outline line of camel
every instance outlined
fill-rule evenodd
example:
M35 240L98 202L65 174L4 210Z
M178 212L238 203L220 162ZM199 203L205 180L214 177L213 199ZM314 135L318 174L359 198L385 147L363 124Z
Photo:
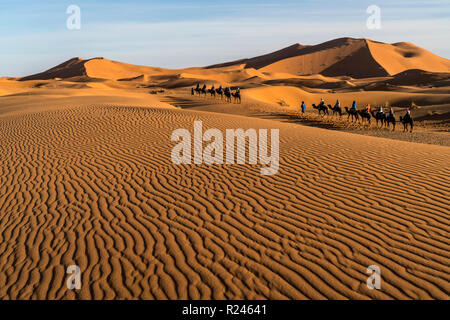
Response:
M231 103L234 98L234 103L241 103L241 97L240 90L238 89L234 92L233 93L229 87L226 87L224 90L221 85L220 87L216 89L213 84L209 90L206 86L205 83L201 89L198 83L195 88L191 88L191 95L205 96L206 97L208 93L209 93L212 98L216 98L216 95L220 97L221 101L225 96L225 101Z
M392 113L387 114L383 112L369 112L365 110L359 110L352 108L345 107L345 111L347 115L347 120L351 119L352 123L356 121L363 124L366 123L371 124L371 120L372 116L376 121L377 129L381 123L381 127L385 127L390 128L391 123L393 128L392 131L395 131L397 121ZM212 98L216 98L217 94L222 101L225 96L225 101L231 103L234 98L234 103L241 103L241 97L239 88L233 93L229 87L223 89L222 86L216 89L213 84L209 90L205 83L201 89L199 83L195 88L191 88L191 95L205 96L209 93ZM342 117L343 112L340 106L337 105L333 106L322 103L318 105L312 104L313 108L318 110L319 115L330 115L331 110L332 115ZM401 115L399 120L404 126L404 132L408 130L408 125L411 133L413 131L414 121L409 112L402 117Z
M396 125L396 120L394 115L390 113L388 114L378 111L379 112L372 111L370 112L366 110L359 110L352 108L345 107L345 112L347 115L347 120L351 119L352 123L355 121L371 124L371 120L372 116L376 121L377 129L381 123L381 128L384 127L390 128L391 123L393 128L392 131L395 131ZM330 115L331 111L333 116L337 115L342 118L343 112L340 106L336 105L333 107L330 105L321 104L317 105L313 104L312 105L314 109L318 110L319 115ZM404 116L400 116L399 121L403 124L404 128L403 132L408 131L408 125L411 133L413 131L414 121L410 113L406 113Z

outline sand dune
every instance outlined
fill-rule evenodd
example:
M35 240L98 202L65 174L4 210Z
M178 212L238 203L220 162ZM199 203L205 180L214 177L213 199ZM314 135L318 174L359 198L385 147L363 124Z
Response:
M267 72L282 72L296 75L321 74L329 76L351 76L357 78L363 78L393 75L409 69L419 69L432 72L450 72L450 60L435 55L428 51L409 43L404 43L387 44L366 39L340 38L316 45L310 46L305 46L297 44L273 53L250 59L243 59L233 62L225 63L209 67L228 66L245 63L247 67L255 68Z
M384 44L365 39L341 38L314 46L294 45L267 55L202 68L168 69L132 65L102 58L86 59L74 58L44 72L24 78L0 78L0 268L0 299L393 299L450 299L450 182L450 150L448 146L450 107L449 61L408 43ZM280 129L280 168L276 176L261 176L259 165L174 165L171 160L171 133L178 128L191 129L195 120L202 120L204 129ZM322 117L312 113L311 103L318 103L323 97L328 105L339 99L343 108L356 99L359 108L367 104L374 106L389 104L398 110L414 104L413 113L420 134L396 132L329 116ZM191 87L198 84L241 87L242 104L231 103L209 96L191 95ZM66 267L76 264L81 268L82 288L78 292L66 289ZM368 290L366 268L372 264L381 267L383 290ZM430 119L440 119L428 137L422 124ZM306 102L308 114L299 116L300 101ZM428 145L391 139L436 143ZM327 130L298 123L333 128ZM365 134L391 138L375 138Z
M84 106L0 117L0 275L0 298L124 299L128 298L187 299L263 298L280 299L397 298L448 299L450 294L449 242L449 217L450 203L446 194L450 193L449 148L414 144L242 117L181 110L126 107L94 107ZM281 165L278 176L261 177L258 166L245 165L223 166L174 166L170 160L170 133L177 128L190 128L197 119L202 119L206 128L280 128ZM78 264L82 271L82 288L77 294L65 288L65 266ZM373 264L381 266L384 290L368 290L365 284L367 267Z
M312 46L294 45L272 53L250 59L243 59L231 62L214 65L205 68L167 69L134 65L110 60L103 58L96 58L85 60L77 57L69 60L55 67L41 73L21 78L21 80L34 80L65 79L77 77L85 77L89 79L101 79L148 82L152 76L177 75L182 78L187 78L211 80L227 83L241 81L251 77L259 77L266 80L269 74L273 74L272 78L289 78L301 75L321 74L329 77L348 76L356 78L391 76L410 69L418 69L430 72L450 72L450 63L448 59L442 58L426 50L409 43L403 43L387 44L366 39L340 38L317 45Z
M418 69L431 72L450 72L450 60L438 56L422 48L416 46L410 43L403 42L390 45L378 42L366 40L368 47L375 60L384 68L389 75L393 75L410 69Z
M244 91L243 95L247 98L270 104L278 104L282 101L287 103L286 107L298 109L302 100L311 108L312 103L319 104L321 97L330 104L334 104L338 98L342 107L350 106L355 99L361 107L370 104L374 106L382 106L389 102L391 106L404 105L408 105L413 101L421 105L443 104L450 101L450 93L442 94L430 94L390 91L392 92L380 91L370 91L342 92L338 94L328 92L327 90L317 91L312 93L296 87L279 85L277 86L252 88Z
M84 76L95 79L96 78L116 80L126 78L132 78L137 77L143 74L161 74L165 69L159 68L140 66L119 62L113 61L103 58L96 58L85 60L78 57L69 60L55 67L41 73L21 78L22 81L33 80L45 80L57 78L63 79Z

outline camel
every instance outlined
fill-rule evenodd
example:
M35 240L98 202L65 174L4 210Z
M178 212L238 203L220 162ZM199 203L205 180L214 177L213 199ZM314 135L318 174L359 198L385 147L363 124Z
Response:
M358 112L362 120L363 125L367 120L369 126L371 123L371 116L369 112L365 110L358 110Z
M195 93L199 95L200 97L202 89L198 86L200 85L198 83L195 89L192 90L196 92ZM192 94L192 91L191 92Z
M241 96L239 92L235 92L237 93L232 93L232 96L234 97L234 101L236 104L238 100L240 105L241 101Z
M312 104L312 105L314 109L318 109L318 112L320 116L322 111L323 113L323 115L329 115L328 107L326 105L322 104L320 104L317 106L314 104Z
M216 93L219 95L221 100L223 99L224 92L222 88L223 87L218 87L220 88L216 89Z
M394 115L390 113L386 116L385 121L385 126L389 128L391 123L392 123L393 127L393 131L395 131L396 124L396 120Z
M402 122L404 127L404 132L408 130L408 123L410 126L410 131L412 134L413 128L413 120L410 114L406 114L404 117L400 116L400 122Z
M207 88L205 84L204 84L201 90L201 94L203 94L206 98L207 92Z
M232 101L232 95L231 91L227 90L226 91L225 89L224 94L226 98L226 101L231 103Z
M359 115L357 110L355 109L350 109L347 107L345 107L346 112L348 115L347 121L350 117L352 118L352 122L354 122L354 120L359 121Z
M209 94L210 92L211 97L214 97L214 99L216 95L216 91L213 85L210 90L209 88L208 90L207 90Z
M330 105L328 105L328 108L333 112L332 115L338 114L340 118L342 115L342 109L338 106L337 105L333 107Z
M376 124L378 129L378 124L380 121L381 125L381 129L385 123L386 119L386 114L383 112L378 112L372 111L371 113L374 118L376 119Z

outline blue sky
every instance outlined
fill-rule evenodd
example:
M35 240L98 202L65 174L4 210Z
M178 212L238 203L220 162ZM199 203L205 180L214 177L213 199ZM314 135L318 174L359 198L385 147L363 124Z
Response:
M433 0L335 0L331 1L317 0L243 0L181 1L177 0L153 1L134 0L128 1L32 0L0 0L0 76L22 76L42 71L76 56L87 58L100 56L129 63L173 68L193 66L202 66L245 57L251 57L277 50L295 43L315 44L336 38L346 36L359 38L363 37L390 43L402 41L411 42L446 58L450 58L450 0L437 1ZM374 4L381 8L381 30L371 30L366 27L367 7ZM66 12L67 7L73 4L81 8L81 30L67 30L66 21L69 16Z

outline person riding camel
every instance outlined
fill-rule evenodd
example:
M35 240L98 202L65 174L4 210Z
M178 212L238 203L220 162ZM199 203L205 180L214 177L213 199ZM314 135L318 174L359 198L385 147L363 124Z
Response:
M410 108L406 108L405 117L407 116L411 116Z
M197 83L196 88L196 90L198 90L200 85L198 84L200 83Z
M383 108L381 105L378 111L378 114L383 114L384 113Z
M203 85L203 90L206 90L206 84Z
M392 107L391 107L389 111L389 116L394 116L394 111Z
M371 107L370 104L368 104L365 109L364 111L367 113L371 113L370 112Z
M353 101L352 105L351 110L355 110L355 112L357 108L357 104L356 101Z
M326 105L325 104L324 100L322 97L321 100L319 104L319 107L322 106Z
M340 102L341 101L337 100L335 106L333 107L337 108L340 107Z
M224 91L226 95L227 94L231 92L231 91L229 87L227 86Z

